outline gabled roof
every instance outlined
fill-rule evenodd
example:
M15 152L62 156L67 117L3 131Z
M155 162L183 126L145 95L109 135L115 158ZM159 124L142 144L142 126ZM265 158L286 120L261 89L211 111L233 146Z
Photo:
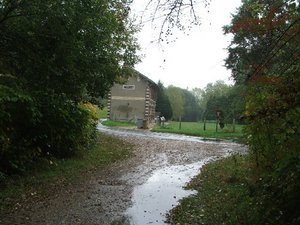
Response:
M133 68L132 67L133 73L133 74L139 76L143 79L147 81L152 85L156 87L158 87L156 83L149 78Z

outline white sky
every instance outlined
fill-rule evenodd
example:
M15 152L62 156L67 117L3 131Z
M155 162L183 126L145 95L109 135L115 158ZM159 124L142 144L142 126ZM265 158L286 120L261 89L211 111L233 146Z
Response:
M178 31L174 31L177 41L172 43L159 45L151 42L157 39L159 30L153 27L160 24L151 24L151 22L145 23L141 31L138 35L138 41L141 47L141 51L139 54L144 55L142 62L134 66L137 70L151 79L155 82L162 81L164 86L173 85L183 88L187 88L191 89L195 87L203 88L209 83L218 80L223 80L227 83L232 83L230 79L230 71L223 66L227 53L225 49L230 43L231 37L223 35L222 27L230 23L231 19L231 14L235 12L236 8L240 6L242 0L212 0L211 4L207 10L201 5L197 5L201 9L201 25L192 29L188 35ZM148 0L134 0L133 5L133 12L138 15L144 9L145 5Z

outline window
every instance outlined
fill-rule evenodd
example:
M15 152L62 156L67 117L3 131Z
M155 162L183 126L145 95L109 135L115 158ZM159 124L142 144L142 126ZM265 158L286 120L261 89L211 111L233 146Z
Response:
M135 90L135 85L123 85L123 89L126 90Z

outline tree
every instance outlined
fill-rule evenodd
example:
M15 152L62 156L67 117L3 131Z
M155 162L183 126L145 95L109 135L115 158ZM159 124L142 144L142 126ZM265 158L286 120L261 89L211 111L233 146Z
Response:
M198 121L199 110L200 110L195 97L189 90L181 89L182 94L184 102L184 114L182 118L183 121L190 121L188 122L194 121Z
M204 5L202 7L208 7L210 3L210 0L199 1L189 0L148 0L148 3L144 11L150 11L151 18L152 22L159 20L160 26L160 30L158 40L163 42L165 38L167 38L173 34L173 29L176 28L184 32L186 29L190 29L192 25L199 25L201 22L199 8L199 3ZM149 20L149 18L146 19Z
M201 117L203 119L208 119L212 120L215 119L215 109L212 107L208 109L208 102L214 102L214 100L222 96L223 97L227 96L228 93L231 88L231 86L224 83L226 82L219 80L214 83L208 83L204 89L198 91L198 99L199 105L201 109L202 114Z
M0 45L0 72L12 75L31 84L25 88L36 90L44 89L66 94L70 98L78 102L84 99L85 94L95 97L104 96L112 85L117 76L125 75L126 66L132 66L137 60L135 53L137 46L133 37L135 30L128 18L129 9L127 1L116 1L104 0L100 2L95 0L69 2L56 0L15 1L1 1L0 30L1 34Z
M233 33L234 37L228 49L229 54L226 63L227 68L231 69L233 76L237 83L245 84L247 88L245 96L246 102L246 107L244 115L247 121L247 133L251 156L256 164L255 172L266 181L264 185L260 187L261 196L270 196L271 199L263 198L262 204L264 209L261 213L265 215L280 215L274 221L270 221L270 216L260 223L291 224L300 216L296 208L300 198L299 190L300 186L299 163L300 152L299 148L300 144L300 100L299 96L300 78L300 32L300 23L299 2L292 0L276 0L272 1L264 0L246 0L233 17L231 24L225 27L225 33Z
M9 174L23 171L40 157L69 157L77 154L92 142L96 124L89 112L84 106L83 102L105 96L117 78L128 76L127 70L139 60L136 55L137 45L133 35L136 30L129 18L129 1L119 0L96 0L80 1L38 0L27 1L23 0L0 1L0 103L1 107L0 116L0 183L3 174Z
M184 101L180 88L170 85L167 89L167 94L169 98L171 107L172 109L173 119L178 119L180 123L179 125L179 129L181 129L181 119L184 113Z
M159 81L158 84L157 100L156 103L156 111L158 112L168 120L172 118L172 110L169 99L166 93L166 89L161 81Z
M194 96L197 104L198 111L197 118L203 120L205 108L205 104L203 100L205 92L204 89L200 88L193 88L191 92Z

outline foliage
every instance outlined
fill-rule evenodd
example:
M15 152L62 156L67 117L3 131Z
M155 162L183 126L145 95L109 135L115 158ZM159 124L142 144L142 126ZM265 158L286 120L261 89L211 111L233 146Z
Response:
M101 109L99 107L97 111L98 116L96 116L100 119L106 119L108 114L108 110L107 107L105 107Z
M40 155L41 153L39 148L33 149L34 144L34 140L31 139L32 132L35 132L35 129L41 121L41 114L37 106L32 97L18 87L9 87L5 85L0 85L0 124L1 122L0 131L0 172L5 174L24 169L26 164L30 163L32 159ZM0 79L3 78L1 75Z
M65 93L68 97L78 102L82 101L86 94L94 97L105 96L117 76L124 74L124 69L121 65L132 66L137 60L135 54L136 46L132 35L135 30L128 19L128 6L126 1L114 1L104 0L100 2L95 0L82 3L81 1L69 2L64 2L57 0L36 0L32 1L1 1L0 30L1 34L0 45L0 72L14 75L19 79L26 80L26 88L33 90L46 89L52 90L56 93Z
M168 120L172 118L172 110L169 99L166 93L166 89L163 84L162 84L160 80L157 85L158 85L157 97L156 106L156 112L160 112L160 115L163 116Z
M196 100L195 96L188 90L181 89L183 98L184 100L184 113L182 119L184 121L190 122L193 121L198 121L199 109L199 107Z
M0 173L2 178L8 175L24 172L42 158L56 157L63 158L82 154L82 150L92 143L95 135L96 109L88 101L95 102L105 96L115 80L120 77L126 77L128 68L138 61L135 53L137 46L133 35L136 30L129 19L129 2L105 0L77 1L40 0L26 1L0 1L0 100L1 104L0 121Z
M82 109L87 111L91 118L93 122L97 123L100 118L99 111L100 109L95 105L89 102L84 102L86 103L81 103L80 102L79 107Z
M216 111L221 111L224 117L225 123L232 123L233 118L234 119L239 122L241 122L240 117L242 116L245 109L245 102L244 91L245 87L242 85L228 85L224 83L224 81L219 80L214 83L210 83L203 89L196 88L192 90L192 92L196 98L200 107L199 111L202 112L200 116L202 120L216 120Z
M211 225L228 224L259 225L263 224L268 225L276 225L297 224L297 218L293 214L297 209L290 208L291 211L281 211L288 207L298 207L294 204L299 199L291 199L285 200L285 205L277 204L278 198L269 188L269 180L264 179L254 172L253 168L255 166L248 156L233 155L231 157L207 164L201 169L201 173L188 184L188 188L197 190L197 194L182 200L179 206L172 210L169 219L172 224L207 224Z
M172 110L173 119L178 119L182 117L184 113L184 98L183 98L181 89L177 87L170 85L167 89L167 95L169 99Z
M299 170L300 148L300 119L300 94L299 90L300 84L300 62L299 58L300 34L300 23L299 2L292 0L284 1L280 0L272 1L258 0L245 1L234 16L230 25L225 27L225 31L234 35L233 41L228 49L229 55L226 61L227 67L232 70L236 82L246 84L246 105L245 116L248 124L246 129L252 157L256 164L256 169L267 182L263 191L269 190L271 192L265 200L269 202L266 209L280 208L280 217L289 222L300 216L295 207L295 201L299 201L299 195L300 175Z
M67 157L79 154L82 148L89 145L95 134L95 123L91 114L87 111L78 107L78 106L64 96L57 96L53 94L50 98L48 93L41 93L33 98L23 94L14 90L11 94L5 93L0 97L1 107L1 134L1 138L0 142L1 146L0 168L2 173L7 174L19 173L29 168L41 157Z

